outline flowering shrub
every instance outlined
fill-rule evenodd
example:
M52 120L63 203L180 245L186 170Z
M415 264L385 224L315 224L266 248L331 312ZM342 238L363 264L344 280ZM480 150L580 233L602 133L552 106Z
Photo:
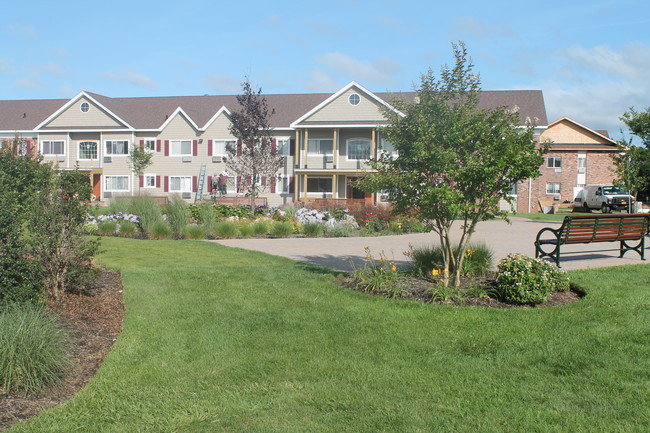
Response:
M498 294L504 301L518 304L539 303L546 301L550 294L555 291L564 291L569 289L569 279L565 272L546 262L519 254L510 254L499 262L497 276Z
M369 246L364 248L365 254L366 264L363 268L355 270L353 273L354 278L358 281L357 286L367 293L380 294L392 298L398 298L403 295L403 290L399 285L400 276L397 270L395 262L386 260L384 253L380 253L378 260L371 254Z
M90 215L87 216L87 221L84 226L86 233L91 234L97 233L101 235L112 235L123 232L122 235L127 236L132 236L136 231L141 233L145 232L144 231L140 222L140 218L136 215L119 212L114 214L94 216Z
M297 210L295 216L299 223L303 224L320 223L324 223L333 217L328 211L321 211L314 209L304 207Z
M284 222L288 221L291 219L290 218L287 214L287 212L280 208L278 208L272 207L266 215L269 218L275 221Z

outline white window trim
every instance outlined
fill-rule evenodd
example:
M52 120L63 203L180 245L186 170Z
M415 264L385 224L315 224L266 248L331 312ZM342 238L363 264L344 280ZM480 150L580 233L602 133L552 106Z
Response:
M318 197L322 197L325 195L330 195L333 197L334 192L333 190L327 191L309 191L309 180L312 179L329 179L331 182L333 177L329 176L309 176L307 180L307 196ZM332 185L331 184L332 190L334 186L332 181Z
M107 192L130 192L130 180L131 176L127 175L105 175L104 178L104 190ZM125 189L111 189L107 188L107 180L110 178L126 178L127 180L127 188Z
M291 176L285 175L279 175L277 176L276 177L276 194L281 195L285 195L290 194L290 182ZM285 178L287 182L287 188L285 192L283 189L283 182Z
M147 189L151 189L156 188L156 174L145 173L144 175L143 173L143 184L144 182L143 188ZM147 186L146 181L147 177L153 177L154 183L154 185L152 186Z
M174 157L180 157L193 156L193 140L191 139L176 139L172 140L169 140L169 156ZM177 154L173 153L173 143L176 142L182 142L184 141L189 141L190 143L190 150L188 154L183 154L181 153Z
M357 138L352 138L346 139L346 161L368 161L371 157L372 159L372 139L365 138L361 137L355 137ZM369 158L365 159L363 158L350 158L349 153L349 142L352 141L362 141L368 141L370 145Z
M279 153L278 151L277 155L282 156L290 156L291 152L290 145L291 147L291 137L273 137L276 141L276 152L278 148L278 143L281 141L286 141L287 143L286 150L287 148L287 153Z
M85 113L89 112L90 110L90 105L86 100L79 105L80 112ZM84 112L84 108L83 110L84 105L88 107L87 108Z
M561 193L561 182L547 182L546 185L546 195L556 195ZM549 192L549 185L553 185L558 185L558 189L557 192Z
M351 93L348 97L348 103L352 106L358 106L361 102L361 98L359 94L357 93ZM356 104L352 103L352 99L354 95L355 96L359 99L358 100Z
M77 143L77 160L82 161L94 161L99 159L100 155L100 142L95 140L82 140ZM81 158L80 145L86 142L88 142L95 143L96 147L97 158Z
M191 193L192 191L192 176L169 176L169 192L172 193ZM175 178L185 179L189 179L189 189L187 190L179 189L181 190L173 190L172 187L172 179L176 179ZM184 182L181 182L181 189L182 187L182 183Z
M333 141L332 142L332 152L330 153L326 153L314 152L313 150L314 146L308 144L309 146L308 156L318 157L319 156L333 156L333 146L334 148L333 138L309 138L308 141L314 141L318 140L319 142L325 140ZM319 151L320 149L320 142L319 144Z
M156 149L157 142L155 138L143 138L141 139L143 142L152 141L153 143L153 148L154 149L150 150L146 148L146 143L143 143L143 144L145 151L150 152L148 153L153 153L157 150Z
M549 168L562 168L562 157L560 156L547 156L546 162L547 160L546 167ZM549 164L551 160L553 160L553 164L552 166ZM556 165L557 160L559 160L559 166Z
M229 155L228 151L227 150L227 142L234 142L236 148L237 144L237 139L231 138L222 138L218 139L213 139L212 142L212 155L215 156L228 157ZM219 142L223 142L224 144L223 149L223 153L219 152L217 152L217 148L216 143Z
M130 152L130 144L129 140L104 140L104 156L117 157L124 157L129 156ZM108 152L108 143L112 143L114 142L126 142L126 149L127 153L123 154L119 154L111 153Z
M41 152L42 155L47 157L66 156L67 144L66 140L41 140L39 144ZM44 143L46 143L47 142L59 142L63 143L63 153L59 154L49 153L48 154L44 153Z

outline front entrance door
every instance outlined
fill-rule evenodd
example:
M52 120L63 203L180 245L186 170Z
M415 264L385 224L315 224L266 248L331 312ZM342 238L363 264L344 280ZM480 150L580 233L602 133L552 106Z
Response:
M101 174L93 174L93 195L95 199L96 200L100 200L99 199L101 195Z
M353 186L352 183L359 178L353 177L346 177L346 199L366 199L366 193L363 191Z

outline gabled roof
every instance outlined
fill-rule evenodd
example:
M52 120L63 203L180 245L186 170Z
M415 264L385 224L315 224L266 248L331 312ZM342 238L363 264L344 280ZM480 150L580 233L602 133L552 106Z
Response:
M133 129L129 124L117 115L95 98L88 92L83 91L71 99L46 119L33 129L39 129L44 127L67 109L81 98L86 98L94 104L103 110L110 116L114 118L117 122L122 124L129 129Z
M579 128L600 138L607 142L603 144L618 145L617 141L616 141L609 137L607 131L594 130L570 118L565 116L555 121L548 125L549 129L558 124L565 122L571 123Z

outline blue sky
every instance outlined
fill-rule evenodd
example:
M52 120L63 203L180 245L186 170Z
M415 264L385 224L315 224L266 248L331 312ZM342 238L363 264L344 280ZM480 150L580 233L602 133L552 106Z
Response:
M412 90L421 73L431 68L436 72L452 59L451 42L464 41L482 78L482 89L542 89L550 122L565 115L594 129L606 129L617 138L622 125L618 118L630 105L642 110L650 105L650 4L645 0L548 1L544 2L473 1L437 2L430 1L332 0L323 2L267 1L136 1L5 1L0 29L0 99L68 98L85 89L111 97L219 94L237 94L245 75L266 93L334 92L353 79L372 91Z

